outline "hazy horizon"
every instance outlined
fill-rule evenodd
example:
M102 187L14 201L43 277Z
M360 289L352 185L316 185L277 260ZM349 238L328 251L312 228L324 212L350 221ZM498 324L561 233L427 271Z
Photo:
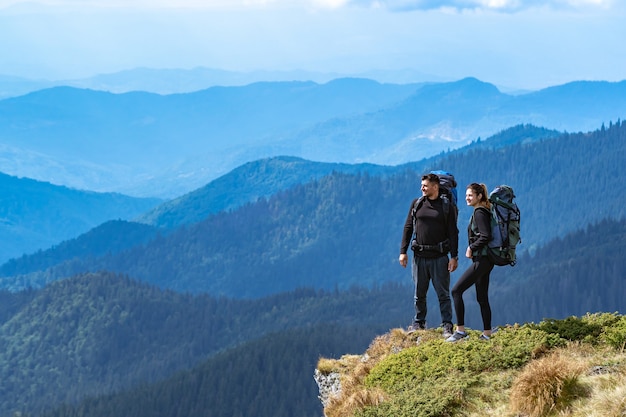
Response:
M626 13L626 5L612 0L553 0L549 1L495 0L316 0L306 1L278 0L204 1L190 0L149 2L144 0L114 1L42 0L38 2L0 0L0 74L26 78L55 80L84 78L139 68L172 69L208 68L239 72L300 70L323 73L352 74L409 70L428 78L451 80L472 77L508 88L537 89L578 80L620 81L626 79L626 55L620 53L626 33L623 23Z

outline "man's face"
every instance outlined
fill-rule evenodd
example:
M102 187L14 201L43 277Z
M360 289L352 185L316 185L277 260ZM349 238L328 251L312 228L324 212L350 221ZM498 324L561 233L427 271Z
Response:
M430 199L434 199L437 198L439 191L439 185L436 183L431 182L427 180L422 180L421 185L421 189L423 196L424 196Z

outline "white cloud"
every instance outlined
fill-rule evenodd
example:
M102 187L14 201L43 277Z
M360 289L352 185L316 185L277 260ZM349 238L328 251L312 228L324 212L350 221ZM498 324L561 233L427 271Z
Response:
M350 6L373 8L383 8L394 11L433 10L489 10L507 12L512 12L535 8L570 9L610 9L619 5L618 0L39 0L35 1L13 0L0 0L0 10L9 8L30 11L42 7L48 7L74 9L102 8L109 9L185 9L189 8L215 10L233 10L287 8L318 9L338 9Z
M384 7L390 10L399 11L424 10L487 10L507 12L513 12L537 8L568 9L579 9L600 8L607 9L617 5L616 0L351 0L351 4L359 6L372 7Z
M26 10L34 10L40 7L59 7L73 9L103 8L108 9L186 9L190 8L212 10L237 10L283 8L307 8L336 9L345 6L351 0L228 0L38 0L34 2L19 0L0 0L0 9L15 8Z
M349 4L349 0L313 0L313 5L319 6L327 8L336 9L344 6L348 4Z

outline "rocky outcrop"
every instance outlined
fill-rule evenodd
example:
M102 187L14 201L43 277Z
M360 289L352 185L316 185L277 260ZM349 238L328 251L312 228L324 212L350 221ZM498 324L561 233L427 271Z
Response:
M319 388L319 398L324 408L328 405L331 397L336 396L340 393L341 389L340 375L336 372L332 372L328 374L324 374L317 369L316 369L314 374L314 378Z

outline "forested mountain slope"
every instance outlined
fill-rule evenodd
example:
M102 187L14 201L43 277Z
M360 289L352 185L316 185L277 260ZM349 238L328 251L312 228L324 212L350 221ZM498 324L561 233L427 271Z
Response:
M494 149L477 147L466 152L454 152L406 166L407 170L393 176L375 177L364 174L354 175L336 174L293 188L233 211L216 214L199 223L178 229L143 245L95 259L62 263L45 271L31 272L27 258L15 271L24 275L2 278L4 288L17 288L21 285L40 286L47 282L85 271L109 270L128 274L166 288L236 297L256 297L306 286L321 288L348 288L352 285L371 285L381 280L397 282L405 278L408 272L398 266L397 257L402 226L412 198L418 195L421 173L433 168L443 168L455 172L462 194L465 185L473 181L486 182L490 188L505 182L515 189L522 212L522 243L519 250L532 252L543 243L606 218L623 219L626 195L616 192L614 185L626 181L624 170L609 170L605 167L621 166L626 149L626 123L611 124L591 133L566 134L557 138ZM462 245L470 212L461 204L459 226Z
M311 292L297 292L290 295L302 310L295 315L288 295L260 301L267 310L258 316L269 319L240 323L248 330L258 330L278 317L288 329L287 323L299 323L300 329L271 334L217 355L193 368L167 379L114 395L101 396L89 399L76 406L62 407L44 415L48 417L107 417L113 415L132 415L136 417L168 417L174 415L223 417L235 415L262 417L293 416L319 416L320 411L312 376L320 352L332 352L328 356L337 358L345 354L360 353L359 347L368 344L367 334L384 334L388 329L407 325L412 317L412 287L407 277L407 286L391 286L373 291L353 289L349 291L316 296ZM620 254L626 250L626 221L605 221L551 242L539 249L534 257L522 257L516 267L498 267L492 275L490 295L495 325L536 322L546 319L564 319L571 316L599 312L626 312L623 278L626 273L626 261ZM480 317L472 290L465 295L468 323L472 329L481 329ZM252 307L255 303L231 302L234 309L245 315L246 305ZM437 308L430 310L428 319L432 328L438 327ZM429 305L436 305L436 297L431 297ZM321 321L334 325L319 325ZM586 247L581 246L581 241L588 243Z
M236 209L248 203L252 203L294 186L310 182L335 172L341 172L350 174L365 173L372 175L383 175L398 171L396 167L367 164L326 163L309 161L296 157L280 156L247 163L220 177L205 186L172 200L166 202L138 218L137 221L169 229L186 224L197 223L212 214Z
M45 249L64 240L73 238L108 220L115 219L131 219L159 204L162 200L151 198L136 198L114 193L98 193L90 191L78 190L26 178L19 178L0 173L0 249L0 264L13 257Z
M4 175L0 176L0 187L3 191L0 201L0 227L6 238L0 246L0 264L10 258L29 255L38 250L46 252L37 254L39 264L31 264L32 271L56 264L68 254L72 257L102 254L93 248L84 250L80 248L72 255L71 246L62 241L74 238L105 220L132 219L167 229L200 221L211 214L232 210L298 184L302 184L335 172L353 173L366 172L372 175L386 175L400 171L403 167L363 164L325 163L309 161L294 157L283 156L250 162L220 177L201 188L159 205L138 217L136 215L160 202L156 199L136 199L115 194L101 194L71 189L29 179L19 178ZM488 139L474 143L464 149L476 146L502 147L518 141L526 142L556 136L558 132L527 125L520 125L508 129ZM123 230L102 230L116 227L108 224L101 227L98 233L92 233L72 243L87 248L93 244L83 240L91 240L99 233L120 234L119 238L95 244L100 247L109 247L114 253L134 243L134 231L129 235L122 235ZM14 274L3 267L0 276Z
M302 329L296 329L270 335L217 355L194 369L181 372L175 376L162 382L111 395L88 399L76 406L62 406L39 417L108 417L112 416L161 417L181 416L190 417L230 417L234 416L275 417L318 417L323 414L321 404L318 398L318 388L312 377L316 362L329 351L336 356L342 352L358 352L367 346L375 332L360 325L349 327L339 323ZM385 332L386 328L379 328L378 333Z
M110 220L96 227L81 235L80 238L64 241L46 250L40 250L34 254L12 259L0 266L0 276L10 276L23 273L22 267L27 264L32 271L40 271L63 262L77 262L81 263L90 261L106 255L112 255L137 246L147 243L164 231L160 229L146 224L121 220ZM16 288L22 285L18 284Z
M177 198L164 203L137 219L139 221L166 228L170 228L203 220L211 214L237 209L247 203L252 203L262 197L267 197L296 185L304 184L335 172L350 174L365 173L375 176L402 172L404 166L387 166L368 164L355 164L315 162L289 156L280 156L249 162L214 180L205 186ZM484 140L479 140L456 151L462 153L474 148L481 147L492 149L500 148L517 143L527 143L557 137L561 132L527 124L510 127Z
M245 164L199 189L175 199L163 203L135 220L163 228L162 233L181 225L199 222L208 216L223 211L232 211L244 205L285 190L298 184L304 184L334 172L355 174L360 172L375 176L383 176L404 171L407 167L399 166L383 166L368 164L339 164L308 161L298 158L286 156L259 160ZM111 221L99 226L91 232L58 244L42 252L13 259L0 267L0 276L8 276L42 270L66 260L98 256L109 252L114 253L143 242L156 234L156 230L122 221ZM499 148L519 142L527 143L556 136L560 133L529 125L518 125L505 130L485 140L477 141L455 152L465 152L476 147ZM40 220L44 229L55 222L71 221L71 217L65 219L65 212L60 212L58 217L42 216ZM20 227L22 218L15 218L15 224ZM28 223L29 219L26 215L22 222Z
M294 367L311 366L322 352L337 353L332 347L344 349L362 349L366 340L401 321L410 311L410 304L398 303L398 296L411 297L398 287L388 286L373 290L354 289L340 293L301 290L252 301L233 300L202 295L194 296L161 290L111 273L99 273L75 277L54 283L41 290L14 294L0 293L2 301L0 331L0 380L4 381L0 394L0 417L12 417L14 412L33 413L65 403L74 403L87 397L121 391L136 385L161 380L181 369L190 368L221 351L269 334L297 328L304 332L317 325L316 334L325 333L330 335L325 341L309 339L305 349L309 359L308 365L295 363L303 358L298 350L289 350L290 358L276 356L276 360L289 359ZM341 331L322 330L333 322L346 327L352 336L350 340L340 337ZM244 362L225 362L218 366L236 366L240 372L246 373ZM361 317L360 313L371 310L374 305L377 313ZM231 388L223 394L229 402L233 400ZM316 403L300 392L301 400L311 404ZM291 369L284 373L293 379L295 370ZM310 387L310 382L303 379L298 383Z

